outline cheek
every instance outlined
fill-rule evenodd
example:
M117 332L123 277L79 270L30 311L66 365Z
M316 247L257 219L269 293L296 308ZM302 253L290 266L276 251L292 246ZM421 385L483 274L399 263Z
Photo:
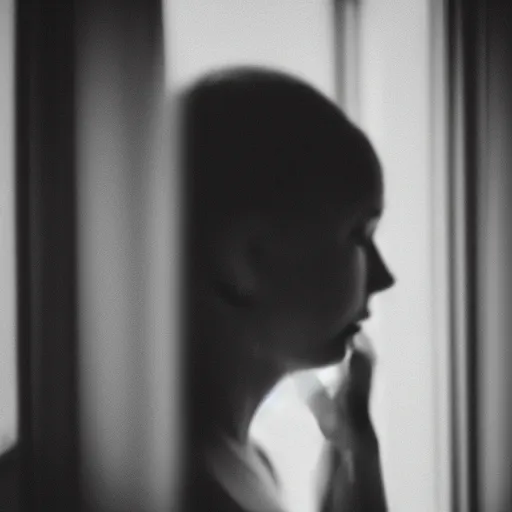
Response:
M356 247L339 250L325 252L303 260L289 266L287 270L288 278L283 281L282 294L279 301L282 307L288 306L288 318L294 318L303 325L307 323L310 328L335 329L348 320L352 320L354 315L363 307L366 285L366 259L362 250Z
M352 320L354 315L358 313L363 304L366 286L366 259L362 250L356 247L337 253L334 258L325 259L318 268L318 273L320 277L315 284L317 298L316 303L319 317L323 317L342 323L348 320Z
M272 293L268 295L257 322L261 333L260 339L265 341L274 357L286 361L303 361L318 367L332 362L325 360L322 351L342 329L352 322L363 307L366 295L366 258L363 251L353 246L346 250L326 251L323 255L290 259L287 265L283 266L275 277Z

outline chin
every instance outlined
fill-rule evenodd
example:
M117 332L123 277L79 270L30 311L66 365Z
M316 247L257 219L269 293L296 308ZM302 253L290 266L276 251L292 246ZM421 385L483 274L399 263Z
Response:
M326 342L317 345L311 353L301 358L297 370L303 370L317 368L334 365L341 362L345 356L350 343L354 335L360 330L355 328L357 327L352 325L337 335Z
M348 346L348 340L336 340L333 344L325 349L322 354L319 354L318 359L316 366L320 367L332 365L339 363L345 358L347 352Z
M353 341L354 336L361 330L361 325L354 323L347 326L340 331L336 335L310 346L305 350L300 353L295 353L294 356L288 359L284 366L286 370L291 372L325 367L334 365L340 363L345 357L347 350Z

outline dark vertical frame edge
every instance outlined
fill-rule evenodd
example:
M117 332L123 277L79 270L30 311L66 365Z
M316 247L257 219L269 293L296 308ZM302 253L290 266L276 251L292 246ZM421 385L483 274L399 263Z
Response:
M479 311L478 297L479 269L478 249L480 204L478 187L482 165L483 139L485 128L482 116L485 107L482 103L485 93L485 35L484 2L480 0L447 0L447 47L448 105L449 197L450 206L451 258L451 316L454 320L452 327L452 394L451 403L455 405L452 412L452 433L453 459L452 476L455 486L452 505L453 512L478 512L480 503L478 473L479 463L478 420L479 416L478 391Z
M31 316L30 285L31 280L30 273L29 213L30 137L29 129L30 123L30 114L29 101L31 74L31 52L33 29L34 0L16 0L15 5L15 85L15 168L16 250L17 330L17 340L18 354L17 358L18 410L18 435L17 448L19 464L19 487L20 509L27 512L34 509L32 490L34 470L32 463L33 459L32 428L31 421L32 399L31 394L30 321Z
M75 142L74 136L75 116L75 29L74 25L75 1L59 2L55 0L18 0L15 5L15 95L16 111L15 128L17 303L18 383L20 491L21 509L25 512L53 509L78 510L79 488L78 483L78 414L76 284L77 268L76 237Z

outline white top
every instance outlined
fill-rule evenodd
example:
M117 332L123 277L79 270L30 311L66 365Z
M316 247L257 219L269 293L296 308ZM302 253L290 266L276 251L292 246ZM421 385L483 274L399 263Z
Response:
M223 437L217 448L211 450L207 457L207 463L208 469L214 477L229 495L247 512L285 512L279 491L272 477L254 448L250 445L246 447L228 437Z

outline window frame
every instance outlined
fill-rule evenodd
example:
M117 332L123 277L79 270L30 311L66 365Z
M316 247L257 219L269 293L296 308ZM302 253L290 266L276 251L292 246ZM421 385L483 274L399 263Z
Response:
M478 403L475 398L478 392L478 280L479 262L477 250L480 200L478 191L481 184L482 151L485 143L486 49L485 5L482 0L433 0L429 6L429 37L432 44L429 63L431 79L429 86L432 138L430 142L430 160L432 171L432 228L438 242L431 255L436 289L432 302L434 308L435 334L439 349L434 363L436 372L434 385L438 394L436 407L438 415L435 419L437 454L440 466L436 478L436 498L439 510L454 512L476 512L479 503L478 486ZM360 35L362 0L333 0L335 26L336 86L339 103L356 123L360 120L361 107L358 92L362 54Z
M76 300L76 279L74 137L74 61L75 57L74 22L75 1L57 3L50 0L17 0L15 16L15 80L16 112L15 127L17 296L18 390L18 443L21 509L29 511L56 509L77 510L78 490L78 452Z

